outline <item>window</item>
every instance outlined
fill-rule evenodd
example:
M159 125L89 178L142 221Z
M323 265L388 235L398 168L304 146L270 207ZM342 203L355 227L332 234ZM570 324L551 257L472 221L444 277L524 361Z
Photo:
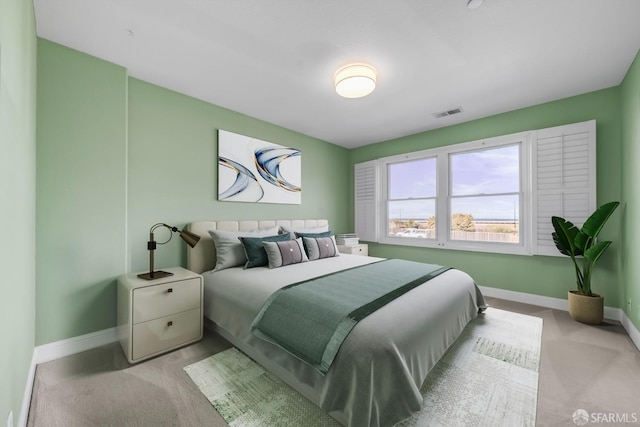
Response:
M381 242L385 243L513 253L524 253L523 239L519 221L522 198L522 188L526 188L527 164L522 158L529 134L525 133L445 147L381 159L382 184L380 194L382 203L386 208L386 222L383 226Z
M520 161L521 144L516 144L483 149L449 155L450 185L450 217L449 238L453 241L478 241L485 242L520 243L519 211L521 198Z
M551 239L551 215L560 215L580 226L595 207L595 121L581 123L509 135L383 158L355 165L356 200L355 215L356 231L362 239L382 243L516 254L534 254L559 255Z
M434 157L388 164L388 194L387 215L388 221L387 234L415 238L435 238L435 221L437 188L436 161Z

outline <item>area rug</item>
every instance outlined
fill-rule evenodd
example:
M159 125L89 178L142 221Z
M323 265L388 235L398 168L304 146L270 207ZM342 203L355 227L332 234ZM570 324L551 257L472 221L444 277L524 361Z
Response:
M430 372L421 389L424 398L423 409L398 426L404 427L425 426L535 426L542 319L489 307L485 312L469 323L461 335ZM231 427L269 426L323 426L340 426L337 422L301 395L234 347L184 368L188 375Z

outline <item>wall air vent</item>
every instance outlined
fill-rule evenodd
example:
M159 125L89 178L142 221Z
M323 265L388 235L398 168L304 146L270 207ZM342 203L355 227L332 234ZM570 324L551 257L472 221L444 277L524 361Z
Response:
M457 107L452 109L439 112L433 113L434 118L441 118L456 114L463 112L463 110L461 107Z

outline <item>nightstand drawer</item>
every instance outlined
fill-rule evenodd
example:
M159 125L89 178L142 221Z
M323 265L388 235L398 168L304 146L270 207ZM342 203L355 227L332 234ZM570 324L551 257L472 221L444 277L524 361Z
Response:
M153 355L153 354L166 351L175 347L200 339L202 334L201 323L201 311L199 307L192 310L137 324L133 326L132 345L133 343L132 359L134 360Z
M366 244L360 244L356 245L338 245L338 248L339 252L344 253L350 254L367 256L368 254L368 245Z
M198 277L185 280L163 284L138 288L133 290L133 323L135 324L177 313L200 307L201 289L201 281Z

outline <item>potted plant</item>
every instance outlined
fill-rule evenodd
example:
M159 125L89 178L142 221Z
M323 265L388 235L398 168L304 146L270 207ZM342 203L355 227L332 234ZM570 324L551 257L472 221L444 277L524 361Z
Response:
M589 324L600 324L603 319L604 300L602 296L593 293L591 287L592 274L596 263L612 242L608 241L597 241L598 235L609 218L620 203L615 201L600 206L585 222L580 230L569 221L557 216L552 216L552 222L555 232L552 233L554 243L561 253L571 258L575 268L577 283L577 290L568 292L569 312L574 320Z

